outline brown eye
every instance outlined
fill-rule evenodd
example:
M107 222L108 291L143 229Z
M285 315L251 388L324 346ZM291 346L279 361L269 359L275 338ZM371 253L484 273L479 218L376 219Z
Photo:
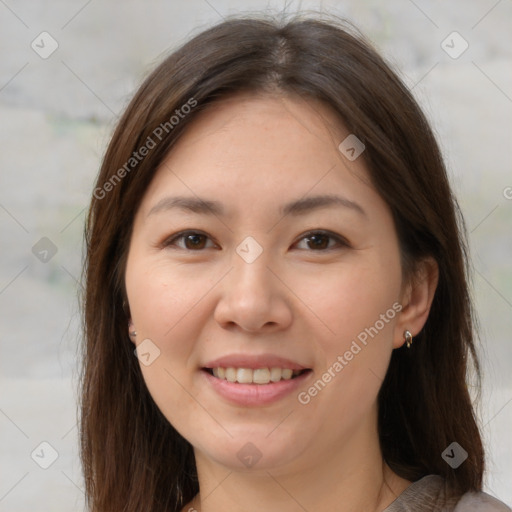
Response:
M329 241L330 237L328 235L320 234L316 234L308 237L307 238L310 248L319 249L327 249L329 245Z
M199 234L189 234L191 235L187 235L184 237L185 243L185 245L187 249L200 249L204 248L205 242L205 235Z
M205 234L193 231L186 231L178 234L166 240L163 244L164 247L169 247L174 246L186 250L197 251L205 249L209 237ZM176 243L179 241L184 241L181 243Z
M315 251L327 251L331 249L343 247L349 247L348 242L342 237L333 233L321 231L317 231L308 233L302 237L300 241L306 240L306 248ZM334 241L334 244L330 243Z

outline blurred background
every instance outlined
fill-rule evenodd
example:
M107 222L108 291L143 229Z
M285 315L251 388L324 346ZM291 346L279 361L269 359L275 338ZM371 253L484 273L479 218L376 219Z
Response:
M84 511L83 480L78 456L77 417L78 354L80 319L77 299L83 258L83 228L87 207L102 157L115 123L145 75L180 43L231 14L265 11L273 13L313 10L330 12L348 18L368 36L411 88L433 124L448 164L452 182L467 222L474 267L472 291L479 315L484 373L484 389L479 413L488 453L487 491L512 506L512 236L512 44L512 1L488 0L439 2L428 0L304 1L286 2L207 0L168 1L60 0L0 0L0 355L0 511Z

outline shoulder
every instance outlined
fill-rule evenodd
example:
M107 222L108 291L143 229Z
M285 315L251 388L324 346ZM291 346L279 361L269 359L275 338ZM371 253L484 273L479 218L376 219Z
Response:
M502 502L491 496L483 492L476 493L467 493L462 496L454 509L454 512L512 512L510 508Z
M386 508L384 512L512 512L512 510L502 502L483 492L474 492L466 493L461 496L453 492L444 479L437 475L428 475L413 483L407 488L403 492L399 497Z

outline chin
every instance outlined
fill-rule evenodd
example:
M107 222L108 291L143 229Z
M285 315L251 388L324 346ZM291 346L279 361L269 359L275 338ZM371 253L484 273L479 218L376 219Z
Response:
M307 440L299 440L285 432L277 432L275 424L262 426L256 432L253 427L249 430L238 427L235 432L227 428L234 437L230 438L224 431L222 439L211 437L203 440L195 439L190 439L191 444L199 449L203 456L231 470L238 471L275 471L291 464L298 463L301 456L308 446Z

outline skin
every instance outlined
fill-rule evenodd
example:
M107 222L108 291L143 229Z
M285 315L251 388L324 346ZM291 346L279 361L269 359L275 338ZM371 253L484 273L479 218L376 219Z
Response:
M239 94L215 104L198 116L161 165L147 190L135 218L125 276L135 345L149 338L160 351L160 356L141 370L152 397L166 418L194 447L201 491L182 511L258 511L383 510L411 483L395 475L382 459L377 432L377 396L393 350L403 346L405 329L416 335L426 322L437 281L437 269L431 260L419 265L416 279L403 279L398 241L390 209L370 183L363 156L350 163L336 147L349 133L322 103L281 96ZM375 324L396 302L403 307L308 404L300 404L295 392L270 405L245 407L230 404L204 383L200 369L208 361L230 353L275 354L288 357L313 370L300 390L307 390L345 352L364 329ZM181 195L221 200L228 216L206 215L174 209L148 213L163 197ZM360 205L365 214L344 206L331 206L298 215L280 215L278 208L287 201L334 192ZM235 250L247 236L252 236L264 250L254 262L248 264ZM248 469L236 455L250 441L262 455L259 461ZM346 239L350 245L338 244L336 238L322 237L316 246L306 235L312 230L327 230ZM166 247L163 243L185 229L207 235L191 241L181 237Z

